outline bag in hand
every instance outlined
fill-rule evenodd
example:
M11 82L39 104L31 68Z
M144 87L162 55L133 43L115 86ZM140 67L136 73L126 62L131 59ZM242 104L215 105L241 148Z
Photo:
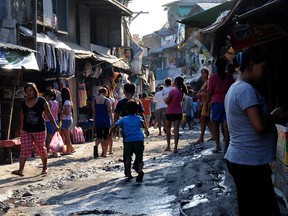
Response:
M49 147L50 147L50 151L53 152L63 152L64 144L63 140L60 133L57 131L56 131L51 140Z

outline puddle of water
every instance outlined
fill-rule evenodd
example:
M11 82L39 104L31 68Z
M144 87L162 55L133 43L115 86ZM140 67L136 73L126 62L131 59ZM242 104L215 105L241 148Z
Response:
M181 191L179 191L183 194L191 191L197 186L194 184L190 185L185 187L186 188L181 189Z
M206 197L206 195L198 194L199 195L194 195L192 201L191 199L189 203L184 205L183 208L183 210L188 209L195 207L200 204L203 203L209 202L209 201Z

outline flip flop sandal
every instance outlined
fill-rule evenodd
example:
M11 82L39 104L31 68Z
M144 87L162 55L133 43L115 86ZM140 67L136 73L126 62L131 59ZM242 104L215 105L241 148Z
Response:
M71 152L67 152L65 153L61 153L62 156L69 155L73 154Z

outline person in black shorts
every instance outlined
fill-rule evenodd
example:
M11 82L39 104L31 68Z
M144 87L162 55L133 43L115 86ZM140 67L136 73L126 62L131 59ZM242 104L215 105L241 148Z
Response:
M112 122L112 115L111 104L110 100L106 97L107 92L107 88L101 87L100 86L98 95L93 99L92 112L93 112L95 128L96 132L96 139L94 149L94 157L98 157L98 146L101 142L102 152L101 156L106 157L107 153L108 145L108 138L109 130L111 126Z

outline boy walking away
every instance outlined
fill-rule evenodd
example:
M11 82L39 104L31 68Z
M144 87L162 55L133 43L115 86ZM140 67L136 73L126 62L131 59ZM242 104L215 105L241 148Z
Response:
M137 163L138 169L138 175L136 178L136 182L142 182L144 174L143 170L143 163L144 141L144 136L142 128L145 128L145 122L140 116L136 115L138 108L138 104L133 100L129 100L126 105L126 110L128 115L124 117L117 121L110 131L109 136L111 136L117 127L122 127L124 135L124 159L125 163L124 164L127 178L126 181L128 181L132 179L131 171L131 167L132 155L135 154L135 163ZM146 131L146 136L148 136L150 132Z
M126 108L126 105L129 100L131 100L135 101L137 105L137 109L136 113L139 114L144 120L144 114L143 116L144 110L143 106L140 100L133 98L135 91L135 84L131 83L126 83L124 86L124 92L125 98L121 99L117 104L114 113L114 122L118 122L116 121L120 118L118 117L124 117L128 115ZM138 171L138 165L134 163L133 166L133 170L134 168L137 173ZM145 134L149 134L148 127L149 126L145 125ZM125 158L123 155L123 161L125 166ZM127 177L128 173L127 175L126 169L124 172L126 177ZM123 140L125 140L125 134L123 134Z

